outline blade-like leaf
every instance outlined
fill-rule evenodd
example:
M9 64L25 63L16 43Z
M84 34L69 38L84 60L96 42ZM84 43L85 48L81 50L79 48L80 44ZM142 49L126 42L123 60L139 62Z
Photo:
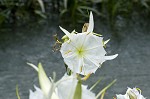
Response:
M98 85L96 84L99 84L101 82L102 78L101 78L97 81L95 82L97 83L93 84L93 86L89 89L92 90Z
M42 11L36 10L34 12L43 18L46 19L47 17Z
M116 82L116 79L114 80L104 88L97 94L96 99L97 99L101 96L99 95L103 95L101 94L103 93L109 88Z
M104 99L104 96L106 91L104 91L101 96L100 99Z
M18 85L16 85L16 94L18 99L21 99L19 94Z

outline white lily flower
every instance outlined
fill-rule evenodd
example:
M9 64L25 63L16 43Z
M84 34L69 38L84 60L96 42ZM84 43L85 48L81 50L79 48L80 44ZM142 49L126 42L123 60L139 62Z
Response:
M36 91L34 92L33 93L30 89L30 92L29 99L59 99L59 97L57 95L57 88L55 88L55 84L50 81L45 72L41 64L42 63L39 63L38 68L32 64L27 63L29 64L29 65L33 67L36 71L38 71L39 82L40 84L41 89L40 89L36 87L35 86Z
M92 11L90 14L89 24L88 28L86 32L80 33L74 34L76 33L70 33L66 30L61 27L60 28L69 38L69 40L63 43L60 50L61 53L63 58L64 58L64 61L73 72L78 73L84 75L86 75L90 73L95 73L95 72L101 65L101 64L107 60L111 60L117 57L119 55L117 54L110 56L105 56L106 54L106 50L105 52L104 46L103 37L99 37L93 34L94 24Z
M41 89L35 86L34 87L36 90L33 92L31 89L30 92L29 99L46 99L44 96L44 95Z
M41 89L35 86L34 85L35 90L34 93L31 89L30 92L29 99L74 99L75 92L78 81L76 77L77 76L69 76L65 74L59 81L55 83L47 77L47 76L41 64L39 64L38 68L34 65L29 63L27 63L31 66L37 71L38 71L39 76L39 80L41 88ZM81 85L82 91L81 90L82 96L81 96L82 98L80 99L95 99L95 94L91 92L91 91L87 89L87 86L83 85Z
M61 80L60 81L60 85L59 83L57 89L58 87L58 91L59 93L58 94L60 98L61 99L73 99L73 98L75 91L78 81L73 75L69 76L65 74ZM95 99L95 94L91 92L91 91L87 89L87 86L83 85L81 85L82 91L82 97L81 95L82 98L80 99Z
M144 95L141 95L141 91L140 91L136 88L130 89L132 88L128 88L125 95L120 95L122 94L116 95L117 97L117 99L147 99L142 96Z

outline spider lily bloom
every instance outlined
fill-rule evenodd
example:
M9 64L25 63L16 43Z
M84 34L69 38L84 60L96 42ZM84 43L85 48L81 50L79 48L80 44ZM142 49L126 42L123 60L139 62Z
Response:
M41 88L41 89L35 86L34 85L35 90L34 92L30 90L30 92L29 99L95 99L95 94L91 92L91 91L87 89L87 86L83 85L81 85L75 76L69 76L65 74L58 82L54 83L55 82L51 79L50 81L46 74L41 64L39 64L38 69L35 65L29 64L33 66L32 67L38 71L39 80ZM78 88L78 86L81 87L81 94L80 92L81 98L75 98L78 97L78 93L76 93L76 91Z
M117 97L117 99L147 99L145 98L141 95L141 91L137 88L132 88L134 89L128 88L128 90L127 90L125 95L120 95L122 94L116 95Z
M59 99L58 95L57 94L57 88L55 88L55 82L54 84L52 80L50 81L45 72L41 64L42 63L39 63L38 68L32 64L28 63L28 64L34 68L36 71L37 69L39 81L41 89L35 86L34 86L36 90L35 92L34 90L34 92L30 90L30 92L29 99Z
M43 91L39 88L35 86L34 85L35 90L34 93L31 89L30 92L29 99L47 99L44 95ZM59 98L54 98L57 99Z
M117 57L119 55L117 54L110 56L105 56L106 54L106 52L104 48L104 44L108 43L107 42L103 42L103 37L100 37L93 34L94 23L93 20L93 15L91 11L90 16L88 27L84 32L75 34L76 33L70 33L66 30L61 27L60 28L66 35L67 37L68 35L69 40L65 41L62 45L60 51L64 60L64 61L73 72L78 73L84 75L90 74L91 73L95 73L95 72L101 65L101 64L107 60L111 60Z
M69 76L65 74L60 81L60 82L57 87L58 91L58 96L59 94L60 99L74 99L75 95L75 92L77 88L78 84L82 84L76 79L75 80L73 75ZM91 91L87 89L87 86L83 85L81 85L81 98L80 99L96 99L95 96L95 94L91 92ZM79 99L78 98L75 98L75 99ZM78 95L77 93L76 95Z

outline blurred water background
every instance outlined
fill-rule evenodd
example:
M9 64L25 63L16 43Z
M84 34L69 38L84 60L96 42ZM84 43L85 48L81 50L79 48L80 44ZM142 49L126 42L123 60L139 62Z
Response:
M64 34L60 31L59 26L60 25L70 31L74 30L81 31L82 25L86 22L88 22L88 13L91 9L93 11L95 24L94 32L102 34L104 36L104 40L111 39L106 48L108 55L114 54L118 53L120 55L114 60L105 62L99 70L94 74L84 83L89 85L89 87L94 83L101 77L103 77L102 82L93 90L96 94L104 87L109 84L112 80L117 79L117 81L106 93L104 99L112 99L115 95L120 93L124 94L128 86L129 87L137 87L141 89L144 96L148 98L150 97L150 84L149 86L150 78L150 41L149 43L150 37L150 0L86 0L88 1L80 0L61 0L63 1L55 0L13 0L15 1L7 0L0 0L0 86L0 99L16 99L16 92L15 88L17 84L19 87L19 93L22 99L28 99L29 93L29 89L33 89L33 85L38 85L37 72L25 63L30 62L37 65L41 61L46 71L47 75L52 76L54 70L57 74L57 79L59 79L64 75L65 71L65 67L61 55L59 51L53 53L53 46L55 42L53 35L57 34L60 39Z

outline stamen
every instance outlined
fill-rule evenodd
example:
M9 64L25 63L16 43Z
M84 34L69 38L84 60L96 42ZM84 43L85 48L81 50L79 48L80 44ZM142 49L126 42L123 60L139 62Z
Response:
M80 67L80 72L82 72L82 70L83 66Z
M69 50L66 52L64 53L67 54L73 51Z
M85 81L90 77L91 73L88 74L84 77L81 79Z

